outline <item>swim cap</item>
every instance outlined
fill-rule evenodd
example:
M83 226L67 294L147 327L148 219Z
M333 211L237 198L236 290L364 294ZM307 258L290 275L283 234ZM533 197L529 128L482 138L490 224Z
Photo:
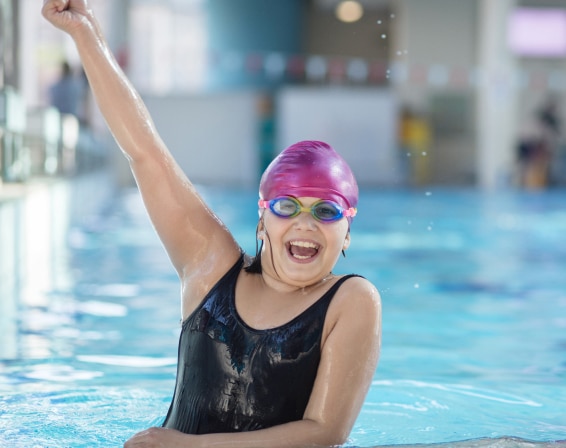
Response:
M259 188L259 198L269 200L280 196L313 197L335 201L344 208L356 207L358 200L358 186L352 171L344 159L328 144L318 141L301 141L285 149L273 160L262 175Z

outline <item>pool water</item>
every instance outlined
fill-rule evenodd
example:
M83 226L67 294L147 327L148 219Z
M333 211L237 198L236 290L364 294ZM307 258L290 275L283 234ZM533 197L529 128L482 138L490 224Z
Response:
M464 446L532 446L566 439L566 191L488 193L471 190L363 190L352 230L352 245L334 272L358 272L377 284L383 299L383 344L380 362L371 388L347 446L435 444L465 440ZM0 447L117 447L137 431L161 424L173 393L180 312L178 280L148 221L136 191L104 189L99 178L57 184L31 193L24 199L0 204L0 305ZM255 251L256 192L201 188L201 192L248 251Z

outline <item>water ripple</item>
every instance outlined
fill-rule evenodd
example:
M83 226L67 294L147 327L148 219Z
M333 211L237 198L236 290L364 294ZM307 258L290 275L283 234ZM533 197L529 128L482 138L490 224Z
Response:
M424 388L440 390L444 392L460 394L474 397L508 404L529 406L534 407L541 407L543 404L516 395L504 393L483 389L468 385L456 384L444 384L425 382L413 380L399 380L395 381L389 380L378 380L373 382L371 386L400 386L420 388Z

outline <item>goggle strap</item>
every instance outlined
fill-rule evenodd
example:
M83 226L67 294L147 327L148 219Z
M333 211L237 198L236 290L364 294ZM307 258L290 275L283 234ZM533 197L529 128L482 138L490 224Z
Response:
M357 208L352 207L343 211L343 216L348 217L352 217L356 216L357 212Z

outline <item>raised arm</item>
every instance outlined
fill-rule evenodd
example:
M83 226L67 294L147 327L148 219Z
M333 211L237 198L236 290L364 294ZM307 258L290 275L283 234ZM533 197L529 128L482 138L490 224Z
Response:
M228 231L203 202L162 141L142 100L117 63L108 46L95 17L86 0L45 0L42 12L45 18L57 27L68 33L74 40L96 101L113 135L129 162L150 217L179 275L185 279L198 279L201 284L196 289L207 290L211 285L235 260L239 253L238 246Z

